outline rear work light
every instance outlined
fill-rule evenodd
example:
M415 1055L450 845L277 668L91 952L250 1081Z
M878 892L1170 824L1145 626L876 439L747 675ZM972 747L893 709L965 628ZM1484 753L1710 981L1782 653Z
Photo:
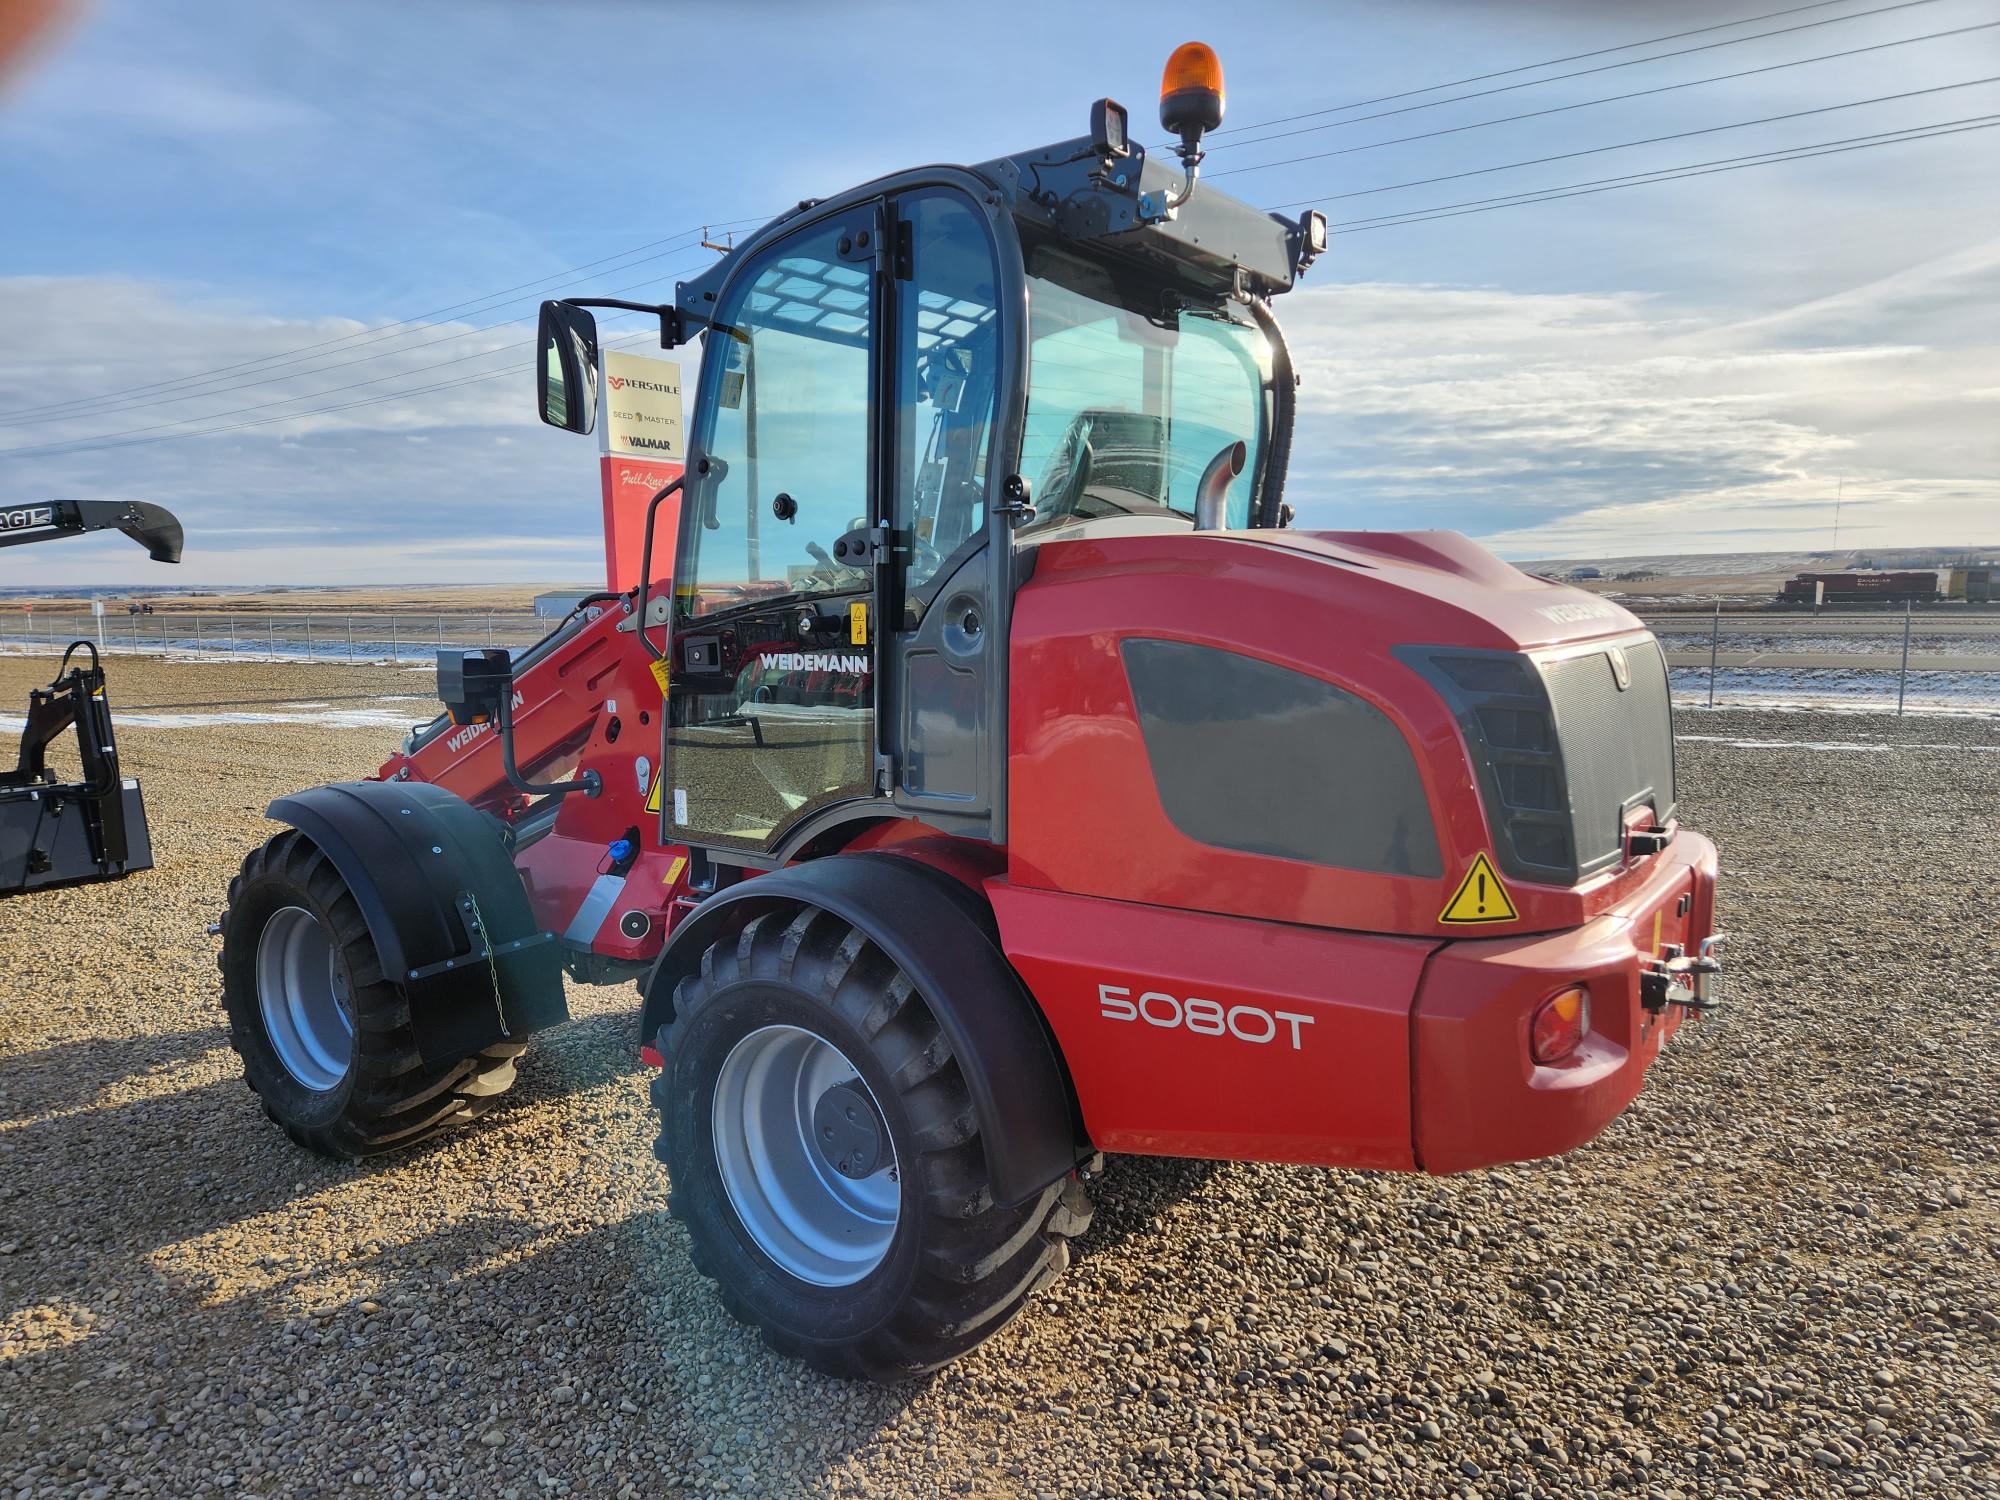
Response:
M1564 990L1542 1003L1533 1016L1530 1039L1531 1056L1537 1064L1554 1064L1572 1055L1590 1032L1590 1005L1587 991L1579 987Z

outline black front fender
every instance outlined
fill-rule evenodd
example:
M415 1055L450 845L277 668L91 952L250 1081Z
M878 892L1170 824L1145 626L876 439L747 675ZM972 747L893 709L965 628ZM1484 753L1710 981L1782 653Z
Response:
M881 852L824 857L743 881L715 895L677 926L644 988L640 1036L649 1043L672 1014L673 994L681 979L698 971L704 950L763 911L812 905L839 917L866 935L906 974L949 1040L977 1114L996 1202L1021 1203L1074 1169L1089 1152L1066 1069L1038 1009L1000 949L992 916L983 899L951 877L914 860Z
M568 1018L559 951L552 936L540 932L506 844L487 818L454 794L424 783L365 781L324 785L272 802L266 815L294 826L330 859L358 903L380 957L385 978L405 989L418 1052L429 1065L446 1065L497 1041L523 1036Z

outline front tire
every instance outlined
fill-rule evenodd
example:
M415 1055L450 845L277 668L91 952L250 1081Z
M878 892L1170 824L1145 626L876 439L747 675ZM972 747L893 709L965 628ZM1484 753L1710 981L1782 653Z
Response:
M711 947L676 992L673 1018L657 1035L665 1066L652 1088L663 1128L654 1150L670 1169L672 1213L688 1226L696 1267L718 1283L725 1306L778 1350L834 1375L892 1381L939 1368L992 1336L1069 1263L1069 1239L1087 1228L1092 1210L1079 1182L1066 1177L1013 1208L995 1206L975 1110L957 1061L930 1008L888 956L846 921L809 907L763 914Z
M447 1127L479 1115L512 1085L523 1042L500 1043L444 1068L427 1067L418 1056L403 990L387 981L358 905L333 863L304 835L288 829L251 854L230 886L219 964L233 1048L243 1062L245 1082L259 1097L267 1114L295 1143L326 1157L349 1161L414 1144Z

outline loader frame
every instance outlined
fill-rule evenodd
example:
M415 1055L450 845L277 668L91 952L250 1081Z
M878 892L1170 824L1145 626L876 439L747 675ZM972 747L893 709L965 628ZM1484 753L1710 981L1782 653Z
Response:
M121 776L102 666L95 646L87 640L70 644L49 686L32 690L15 768L0 772L0 897L53 887L115 878L152 867L151 844L138 782ZM73 729L83 772L81 780L60 780L46 762L50 746ZM89 665L69 665L79 651L89 652Z

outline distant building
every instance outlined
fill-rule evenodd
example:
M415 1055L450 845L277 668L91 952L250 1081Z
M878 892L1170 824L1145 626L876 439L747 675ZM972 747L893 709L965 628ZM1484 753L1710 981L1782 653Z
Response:
M1590 566L1574 568L1568 575L1569 581L1584 581L1601 579L1602 574L1600 569Z
M538 619L560 619L566 616L585 598L597 591L586 589L549 591L533 597L533 612Z

